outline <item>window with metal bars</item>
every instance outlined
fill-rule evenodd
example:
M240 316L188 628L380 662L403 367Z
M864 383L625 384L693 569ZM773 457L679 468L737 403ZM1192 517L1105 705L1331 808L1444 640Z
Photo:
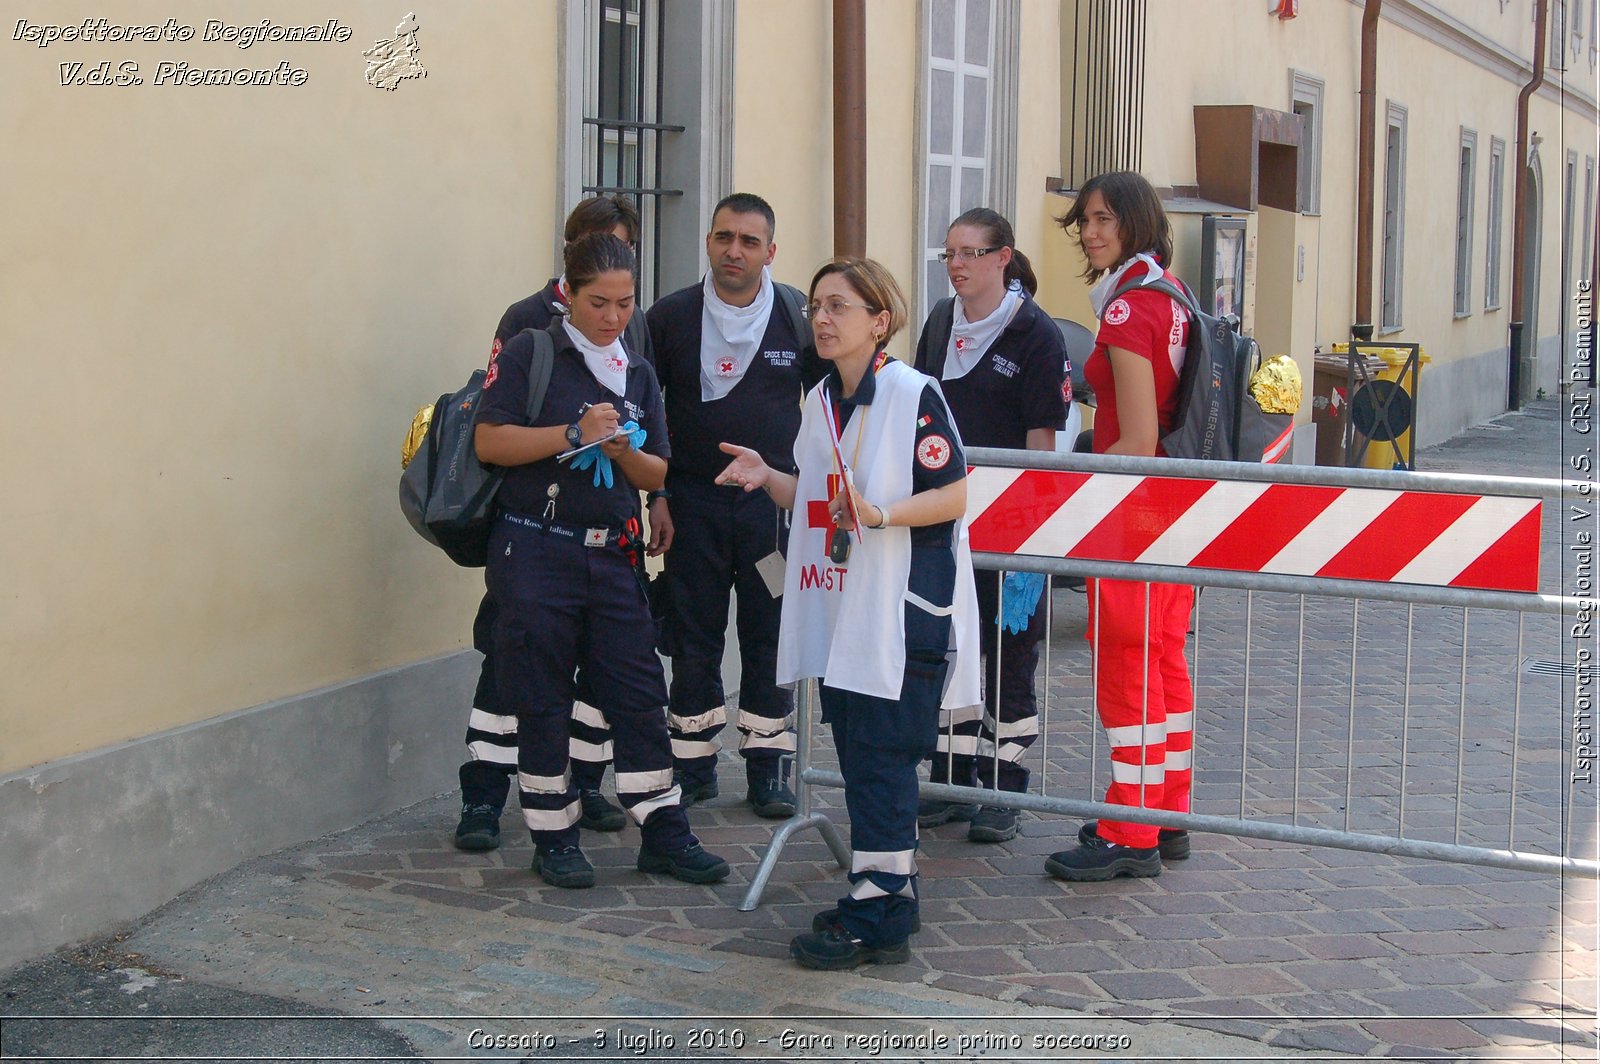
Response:
M653 300L660 270L659 209L661 196L682 195L681 190L667 188L662 185L660 137L684 131L683 126L662 123L662 57L661 0L599 0L586 5L587 39L590 43L589 69L593 75L586 86L583 125L583 195L620 194L633 198L641 215L639 297L642 305Z
M1064 173L1069 188L1076 189L1093 176L1109 171L1140 170L1142 163L1143 107L1147 16L1145 0L1073 0L1062 13L1070 25L1074 47L1065 59L1071 94L1063 121Z

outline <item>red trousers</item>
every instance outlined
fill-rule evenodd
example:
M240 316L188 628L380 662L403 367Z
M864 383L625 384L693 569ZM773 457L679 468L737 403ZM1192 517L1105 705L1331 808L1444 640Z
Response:
M1110 743L1112 779L1104 801L1126 806L1185 812L1190 808L1193 695L1184 649L1195 589L1189 586L1101 579L1087 581L1089 620L1086 636L1091 643L1098 713ZM1145 848L1158 845L1157 826L1102 818L1097 829L1100 837L1117 844Z

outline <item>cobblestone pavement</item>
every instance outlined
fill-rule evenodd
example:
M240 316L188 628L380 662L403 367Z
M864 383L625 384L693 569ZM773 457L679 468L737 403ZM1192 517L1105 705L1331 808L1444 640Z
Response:
M508 814L505 849L486 855L458 853L448 843L457 807L449 795L252 863L199 887L107 945L106 979L181 979L369 1019L430 1057L473 1055L468 1033L606 1029L613 1051L686 1060L685 1016L775 1039L782 1028L836 1044L780 1051L776 1041L743 1052L792 1059L866 1059L836 1041L851 1032L934 1030L988 1040L963 1054L913 1050L894 1059L1212 1059L1355 1056L1425 1059L1595 1059L1597 892L1593 881L1213 835L1196 836L1194 856L1153 879L1069 885L1043 874L1043 856L1069 845L1078 822L1025 813L1019 837L1002 845L971 844L958 823L923 832L923 925L910 964L829 974L800 971L787 957L787 941L841 894L842 876L815 832L792 839L756 912L736 909L773 829L742 805L742 770L724 754L721 797L691 811L696 832L735 866L730 882L697 888L632 869L638 833L584 836L600 885L589 891L546 890L528 873L529 843ZM1518 649L1516 620L1472 610L1463 635L1461 611L1363 604L1354 624L1349 602L1308 600L1301 637L1299 599L1208 590L1201 598L1195 810L1396 834L1404 801L1405 835L1500 848L1595 855L1593 790L1569 789L1564 759L1571 680L1523 671L1521 659L1562 658L1557 625L1529 622ZM1048 793L1090 797L1104 786L1104 741L1090 724L1082 594L1054 592L1048 744L1031 752ZM1559 409L1546 402L1424 453L1423 468L1557 475ZM1127 1035L1118 1053L1039 1050L1034 1037ZM38 1014L48 1008L8 976L6 1012ZM841 793L819 788L817 803L844 827ZM646 1046L678 1017L674 1047ZM1554 591L1563 580L1555 547L1545 582ZM741 1055L726 1042L705 1047L704 1059Z

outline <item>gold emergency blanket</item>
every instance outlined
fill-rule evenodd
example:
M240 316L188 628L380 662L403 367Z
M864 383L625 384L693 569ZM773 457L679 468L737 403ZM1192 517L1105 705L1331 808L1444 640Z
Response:
M1249 391L1264 414L1293 414L1300 408L1303 394L1303 381L1297 365L1288 355L1281 354L1265 362L1252 376L1249 383Z
M429 429L434 410L434 404L429 404L420 408L415 415L402 446L402 470L406 468L422 445Z

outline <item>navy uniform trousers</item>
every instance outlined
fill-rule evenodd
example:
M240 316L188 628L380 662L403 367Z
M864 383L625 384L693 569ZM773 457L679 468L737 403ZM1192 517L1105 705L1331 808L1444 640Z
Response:
M668 720L676 767L685 783L698 785L714 780L719 735L727 722L722 670L730 593L737 595L737 630L741 659L741 682L737 726L748 775L776 777L780 759L796 750L792 694L775 683L781 600L772 596L755 564L787 544L787 529L782 514L767 494L686 477L669 477L674 538L665 562L665 650L673 664Z
M1027 791L1030 772L1019 761L1038 736L1038 715L1035 680L1044 630L1048 584L1025 628L1017 633L1002 631L996 621L1000 607L1001 572L977 569L974 574L980 624L980 646L983 659L984 706L981 720L973 706L943 716L930 776L932 782L984 787L1019 793ZM997 634L1000 652L996 656ZM998 786L995 770L998 759Z
M521 808L535 843L542 850L578 844L580 806L569 763L569 721L576 692L575 672L587 674L590 694L612 725L618 799L642 831L644 848L656 852L678 851L694 842L672 778L671 754L663 708L667 696L662 670L653 645L653 625L643 587L628 556L615 546L593 547L501 519L491 532L486 582L500 612L492 635L499 705L516 716L518 739L517 771Z
M819 691L823 720L830 725L844 783L852 846L849 894L839 901L840 922L850 934L876 949L907 941L918 910L915 852L917 847L918 766L933 750L949 658L923 650L908 650L901 695L897 701L831 688L824 679ZM933 627L942 624L947 646L950 620L938 617Z
M506 801L511 777L517 772L517 719L513 711L502 709L495 682L496 667L493 651L494 631L499 612L492 596L485 594L473 624L473 647L484 655L469 717L466 740L468 758L458 770L463 805L485 805L502 810ZM612 753L610 730L599 711L593 707L584 676L579 677L579 696L571 723L572 775L579 790L599 790L606 764L610 762Z

